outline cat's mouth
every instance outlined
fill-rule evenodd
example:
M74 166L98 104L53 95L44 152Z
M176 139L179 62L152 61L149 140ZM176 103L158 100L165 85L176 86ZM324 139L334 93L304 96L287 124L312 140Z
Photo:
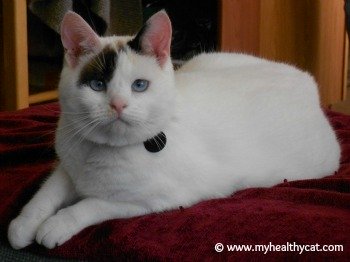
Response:
M131 126L130 121L129 123L126 119L125 121L125 118L121 117L118 117L116 120L116 122L120 122L126 125Z
M131 124L125 116L115 116L111 117L108 117L104 122L104 124L110 125L114 126L113 125L123 124L129 126L131 126Z
M134 115L123 112L121 115L111 114L112 113L105 114L101 116L102 119L101 124L107 127L107 126L111 128L120 128L118 127L127 128L136 128L134 127L141 125L142 127L143 122L142 120L134 116Z

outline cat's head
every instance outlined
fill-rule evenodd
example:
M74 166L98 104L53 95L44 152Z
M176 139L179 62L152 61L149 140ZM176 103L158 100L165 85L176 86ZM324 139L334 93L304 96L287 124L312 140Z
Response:
M170 47L172 30L169 18L164 11L160 11L151 17L135 37L123 36L99 37L87 23L77 14L73 12L68 12L63 19L61 26L61 35L62 43L65 49L65 60L59 87L61 111L61 118L67 120L61 122L67 123L76 129L77 139L82 136L95 142L119 146L142 142L158 134L173 115L175 96L174 73L170 57Z

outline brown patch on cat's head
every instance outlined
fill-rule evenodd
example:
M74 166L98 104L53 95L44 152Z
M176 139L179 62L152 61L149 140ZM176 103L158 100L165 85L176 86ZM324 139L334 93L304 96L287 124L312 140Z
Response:
M117 65L117 58L118 60L117 50L113 47L109 45L103 48L101 52L91 58L91 60L85 64L82 70L78 81L78 85L80 86L89 84L91 80L99 80L108 83L112 78Z

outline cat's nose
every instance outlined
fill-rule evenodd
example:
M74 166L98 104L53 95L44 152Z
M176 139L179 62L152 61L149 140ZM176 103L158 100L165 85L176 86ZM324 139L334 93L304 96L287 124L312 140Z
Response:
M122 112L127 106L126 102L124 100L120 99L113 99L110 103L110 107L117 112L118 116L119 118Z

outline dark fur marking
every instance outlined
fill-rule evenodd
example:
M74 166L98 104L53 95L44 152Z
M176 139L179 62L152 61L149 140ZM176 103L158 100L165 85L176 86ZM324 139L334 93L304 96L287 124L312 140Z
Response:
M107 83L112 79L117 63L118 56L116 51L107 45L99 54L98 54L89 61L83 68L80 75L78 82L79 85L89 85L91 80L99 80L103 81Z
M135 37L126 44L133 50L138 53L142 53L142 49L141 42L144 32L145 33L147 26L147 22L141 29Z

